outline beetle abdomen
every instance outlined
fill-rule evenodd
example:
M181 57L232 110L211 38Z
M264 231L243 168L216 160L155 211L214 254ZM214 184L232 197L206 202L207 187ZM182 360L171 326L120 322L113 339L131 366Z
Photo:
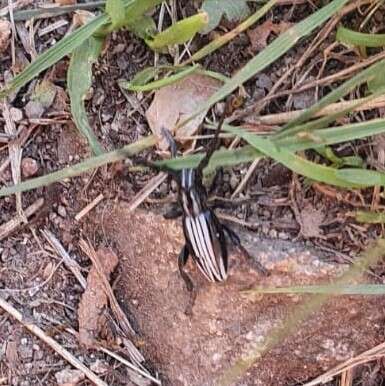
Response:
M219 235L219 230L217 230L210 211L206 211L198 214L197 216L187 216L184 218L185 232L192 248L193 256L199 268L206 277L209 280L214 282L223 281L227 278L227 264L226 260L227 256L223 256L223 250L220 244Z

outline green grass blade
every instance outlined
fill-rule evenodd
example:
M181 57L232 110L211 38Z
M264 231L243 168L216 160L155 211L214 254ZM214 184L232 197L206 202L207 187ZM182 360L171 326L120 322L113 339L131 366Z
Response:
M4 89L0 90L0 98L4 97L13 91L21 87L45 70L70 53L90 37L101 27L110 20L107 15L101 15L94 18L88 23L69 35L60 40L60 41L43 53L24 70L11 81Z
M291 135L302 130L312 130L318 125L325 127L327 124L333 121L339 116L344 114L350 110L343 110L328 117L323 117L314 122L300 126L300 124L308 120L318 112L330 104L339 100L359 86L375 79L378 73L384 73L385 61L383 60L372 65L366 69L360 72L352 78L345 82L301 114L300 116L286 124L274 137L276 139ZM374 94L367 99L363 98L353 106L352 105L351 109L360 105L375 97Z
M365 284L351 285L347 284L343 285L327 284L325 285L294 286L289 287L277 288L262 288L258 287L242 292L248 294L304 294L308 293L313 294L348 295L385 295L385 285L377 284Z
M245 131L239 128L234 128L225 127L224 130L239 136L245 140L251 145L264 154L279 162L294 172L314 180L328 184L346 188L355 188L369 186L365 183L351 182L351 180L346 180L338 175L338 170L327 166L317 164L300 157L285 149L277 146L270 140Z
M109 16L110 17L113 29L118 29L125 25L126 18L125 11L125 7L123 1L121 0L107 0L105 8L105 11Z
M211 158L208 166L205 171L207 173L215 169L220 166L226 167L227 166L233 166L242 163L250 162L258 158L263 156L263 154L251 146L245 146L236 150L221 149L215 152ZM172 159L159 161L155 162L156 165L165 166L173 170L180 170L184 168L192 168L196 167L204 156L204 153L189 155L184 157L180 157Z
M366 211L355 211L354 216L356 221L361 223L376 224L384 224L385 222L385 213L381 212L382 213L378 213Z
M351 168L349 169L342 169L336 171L336 176L352 184L360 184L366 186L385 186L385 174L377 171L372 170L356 169Z
M372 47L372 48L385 46L385 34L374 34L357 32L347 28L340 26L337 30L336 36L336 40L347 45L351 46L355 46Z
M84 161L55 172L36 178L31 179L16 185L8 187L3 187L0 191L0 197L20 192L26 191L51 184L62 180L80 175L88 171L110 163L120 161L137 154L142 151L156 144L157 139L153 136L148 136L146 138L117 150L97 156L89 158Z
M314 130L310 133L306 132L300 132L294 135L280 139L275 139L274 135L271 138L275 144L289 151L299 151L314 148L314 149L329 145L356 140L375 135L385 133L385 119L375 119L368 121L323 129ZM223 126L227 127L228 125Z
M72 53L67 75L67 83L71 104L71 111L73 119L78 129L87 140L94 154L97 155L103 153L103 149L89 124L84 102L87 93L92 83L92 65L98 58L102 50L103 40L91 36L84 43L74 50L73 55Z
M206 110L216 103L224 98L253 76L282 56L297 43L299 39L311 33L316 28L325 22L334 14L340 10L349 0L333 0L328 4L288 30L275 39L271 44L258 54L251 60L228 81L203 104L199 106L193 115L183 122L178 126L182 126L188 121L201 112Z
M226 44L230 41L236 36L247 29L255 23L261 18L276 4L277 0L271 0L259 9L252 15L240 24L235 28L229 32L215 39L211 42L199 50L188 59L185 64L198 61L215 51Z
M161 88L174 83L193 73L197 71L200 65L190 66L185 68L178 72L165 78L161 79L145 84L138 84L138 80L136 78L136 84L133 82L121 81L119 83L121 87L130 91L134 91L138 92L140 91L144 92L145 91L149 91ZM146 74L142 74L143 77ZM135 82L135 77L134 80Z
M156 6L162 3L163 0L136 0L132 1L132 0L128 2L126 0L126 4L129 3L127 8L126 11L126 16L127 18L126 23L127 25L132 24L141 19L144 14L152 9Z
M156 138L152 135L132 144L128 145L120 149L94 157L89 158L84 161L61 170L39 177L31 179L14 186L5 187L0 190L0 197L9 195L18 192L22 192L48 185L52 183L60 181L64 179L74 177L93 169L110 163L119 161L136 154L156 144ZM205 174L219 166L231 166L252 161L256 158L263 155L251 146L245 146L239 149L233 150L222 149L215 152L208 166L205 170ZM166 165L175 170L181 169L185 167L196 167L205 154L198 154L169 160L155 162L160 165Z
M159 51L171 45L181 44L190 40L200 31L206 26L208 21L208 17L205 11L197 14L190 17L185 18L177 22L170 27L156 35L151 39L147 39L146 42L150 48L156 51Z

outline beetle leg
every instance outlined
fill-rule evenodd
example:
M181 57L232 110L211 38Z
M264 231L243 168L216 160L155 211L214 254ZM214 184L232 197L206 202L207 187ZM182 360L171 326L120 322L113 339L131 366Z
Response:
M187 245L184 245L184 246L181 251L178 258L178 265L180 274L185 283L187 289L190 293L190 298L187 306L185 312L186 315L192 315L192 309L195 302L196 296L196 291L194 287L193 283L189 275L185 272L184 267L187 262L190 253Z
M183 210L181 209L179 205L173 205L169 210L164 213L163 217L166 219L174 219L179 217L183 214Z
M252 262L253 265L255 265L257 270L262 274L266 276L269 275L269 271L257 260L250 255L246 248L242 246L241 241L238 235L230 228L226 225L222 224L223 229L225 230L233 244L235 244L237 248L238 248L248 261Z
M177 146L173 136L172 135L169 130L164 127L162 127L161 130L161 132L163 136L169 144L172 158L175 158L177 154Z

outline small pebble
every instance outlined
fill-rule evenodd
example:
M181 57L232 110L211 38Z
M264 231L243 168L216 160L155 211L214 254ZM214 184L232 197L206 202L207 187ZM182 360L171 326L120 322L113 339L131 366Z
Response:
M67 214L65 207L61 205L59 205L57 211L59 215L63 218L64 218L68 215Z
M22 338L20 341L20 342L22 345L26 345L28 343L28 339L26 338Z
M39 169L39 167L38 163L35 159L28 157L24 158L23 157L21 164L21 169L23 177L28 178L36 175Z

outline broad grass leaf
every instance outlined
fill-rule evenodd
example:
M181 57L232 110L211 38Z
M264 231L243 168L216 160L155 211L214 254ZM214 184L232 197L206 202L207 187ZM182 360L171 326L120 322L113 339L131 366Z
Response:
M90 37L101 27L108 22L109 18L107 15L101 15L91 20L91 21L74 32L60 40L60 41L43 53L36 59L22 72L14 78L10 83L6 85L4 89L0 90L0 98L1 98L7 95L11 92L23 86L42 72L53 65L61 59L70 53L86 41Z
M188 17L177 22L170 27L156 35L151 39L147 39L146 42L150 48L156 51L159 51L171 45L180 44L188 41L194 37L196 33L202 30L206 26L208 21L208 16L204 11L195 15Z
M105 11L109 16L110 17L113 29L118 29L125 25L126 19L126 12L124 4L122 0L107 0L106 3Z
M243 19L247 17L250 13L250 9L247 4L247 0L205 0L202 5L202 9L208 14L209 18L208 24L202 33L207 33L216 28L224 15L230 21L238 21Z
M75 49L71 57L70 63L67 74L67 82L71 105L71 112L75 123L78 129L87 140L94 154L97 155L103 153L103 149L89 124L85 108L84 100L92 82L92 65L98 58L102 50L103 40L95 37L89 37L82 45Z

